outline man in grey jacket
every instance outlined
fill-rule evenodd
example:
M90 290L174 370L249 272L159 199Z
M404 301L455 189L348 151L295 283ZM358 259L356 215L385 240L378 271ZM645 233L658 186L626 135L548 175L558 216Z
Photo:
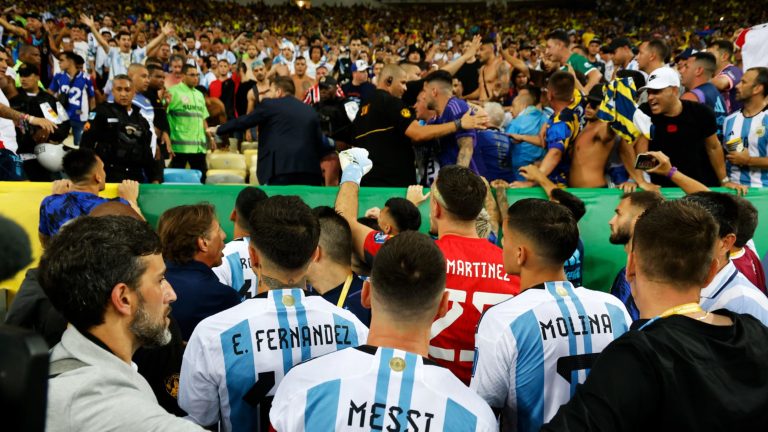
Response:
M39 270L40 283L54 306L71 324L51 353L46 430L53 432L66 431L203 431L199 426L167 413L158 403L147 381L140 375L131 359L136 350L143 346L163 346L171 340L169 325L170 303L176 299L175 293L164 277L165 267L161 254L160 240L146 223L125 216L80 217L62 229L46 250L41 260Z

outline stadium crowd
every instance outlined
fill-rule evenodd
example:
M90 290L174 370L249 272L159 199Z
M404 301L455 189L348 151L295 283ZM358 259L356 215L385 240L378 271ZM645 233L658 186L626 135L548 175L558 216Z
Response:
M48 431L156 430L287 431L344 430L547 431L762 430L768 422L768 301L764 271L754 243L759 211L742 195L768 184L768 67L745 67L736 40L742 29L768 20L768 11L731 2L601 2L591 10L495 5L297 8L210 2L199 3L83 2L31 2L3 10L0 61L0 174L3 180L52 181L52 193L40 205L39 240L45 250L38 267L28 270L5 322L36 331L51 348L45 423ZM169 208L151 228L138 205L139 183L162 183L166 167L199 170L205 183L208 153L226 146L232 152L258 141L257 184L339 186L334 206L311 208L297 196L268 195L260 188L243 186L231 208L234 237L229 243L212 204L200 203ZM583 287L584 249L577 225L588 209L568 188L618 187L624 190L604 234L626 251L626 264L609 287ZM359 209L360 187L408 187L406 197L391 197L378 208ZM541 187L548 199L506 200L509 187ZM685 197L668 201L659 192L661 186L682 188ZM99 197L106 183L119 183L117 200ZM420 206L428 206L429 220L422 221Z

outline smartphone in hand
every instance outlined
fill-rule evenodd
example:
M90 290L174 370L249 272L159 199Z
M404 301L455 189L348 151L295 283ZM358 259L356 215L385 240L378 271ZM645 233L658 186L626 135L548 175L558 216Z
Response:
M659 164L659 161L651 155L643 153L637 155L635 164L635 168L646 171L655 167Z

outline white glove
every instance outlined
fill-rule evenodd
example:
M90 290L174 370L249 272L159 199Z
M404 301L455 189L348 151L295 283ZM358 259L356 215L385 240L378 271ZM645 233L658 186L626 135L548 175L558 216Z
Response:
M353 148L340 152L339 155L340 163L342 171L341 183L348 181L356 182L359 186L362 177L372 169L373 163L368 157L368 150L361 148Z

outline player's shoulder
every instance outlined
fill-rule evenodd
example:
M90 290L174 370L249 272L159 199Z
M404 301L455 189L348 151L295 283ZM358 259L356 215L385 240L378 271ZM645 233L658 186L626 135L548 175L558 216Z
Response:
M228 309L221 311L202 320L196 327L193 333L193 338L197 333L197 337L205 339L212 338L218 338L220 334L245 322L249 327L251 322L257 323L261 319L271 318L270 322L274 321L271 316L267 317L267 311L269 311L271 306L270 299L266 298L256 297L242 302ZM227 286L227 289L233 289Z
M282 385L291 386L296 392L302 388L307 389L324 382L340 379L348 379L362 372L367 372L371 370L370 364L375 358L376 348L371 346L359 346L346 348L315 357L300 363L293 367L284 378Z
M438 392L446 398L447 412L446 414L466 411L477 418L479 427L480 421L492 425L496 424L495 416L492 410L486 401L475 392L471 390L452 373L448 369L435 365L425 365L424 380L428 385L433 386L433 390ZM486 430L484 427L479 430ZM452 419L445 419L449 421Z
M582 287L574 287L574 293L580 298L585 298L590 299L595 301L599 301L606 302L614 304L623 304L618 298L607 292L596 290L581 286Z
M249 253L247 253L249 242L247 238L236 238L225 244L223 252L225 256L235 253L239 253L241 257L247 257ZM243 251L245 251L245 255L242 254Z
M542 305L548 303L552 298L544 289L527 289L516 296L496 304L488 308L482 315L479 328L493 332L499 327L507 327L527 313L535 313L534 311Z

